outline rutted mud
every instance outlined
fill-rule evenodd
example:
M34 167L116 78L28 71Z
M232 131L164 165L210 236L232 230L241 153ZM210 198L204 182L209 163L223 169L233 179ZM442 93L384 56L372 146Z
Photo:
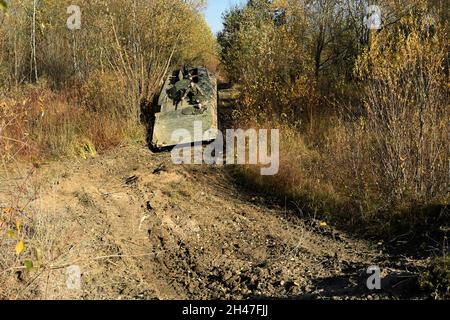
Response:
M311 299L320 298L345 299L371 299L395 297L420 297L416 290L417 260L413 263L405 257L389 257L379 244L355 239L313 220L300 217L299 212L272 202L259 194L243 189L224 167L172 165L169 153L151 153L146 146L130 145L119 148L99 157L76 162L68 161L48 164L32 170L28 185L32 186L32 195L28 209L33 215L35 245L42 247L42 265L31 272L25 271L15 278L16 284L6 294L11 297L57 299L218 299L279 298ZM383 270L383 292L368 291L366 284L368 266L379 265ZM78 265L82 271L82 290L68 290L66 268L72 265ZM222 96L222 107L226 108L232 100L231 94ZM0 193L0 202L8 200L5 184ZM224 113L221 117L222 124L228 120Z
M169 154L152 154L143 146L127 146L100 157L75 164L69 162L49 165L38 170L32 178L40 185L36 198L32 204L39 224L45 224L52 235L46 235L46 253L47 270L40 271L28 290L30 298L139 299L234 299L257 298L368 298L374 295L365 288L367 267L374 264L383 264L385 258L374 244L353 239L328 227L322 229L317 222L300 219L298 213L269 202L260 196L241 189L223 167L172 166ZM80 265L82 272L82 289L78 291L68 290L66 286L65 266Z

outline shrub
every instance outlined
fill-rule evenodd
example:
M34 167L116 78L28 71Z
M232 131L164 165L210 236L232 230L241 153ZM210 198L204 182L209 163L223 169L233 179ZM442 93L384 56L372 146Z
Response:
M355 69L351 79L335 75L317 77L308 47L310 43L302 34L312 26L290 11L290 7L284 11L286 22L279 24L273 14L274 7L269 5L265 15L250 5L229 15L234 29L220 41L228 45L223 55L224 59L234 59L229 69L236 71L241 94L239 102L240 110L235 113L239 126L271 127L279 126L282 130L280 175L273 177L257 177L252 170L242 174L252 182L271 192L294 200L315 215L320 213L346 226L352 226L379 236L388 237L395 233L411 231L429 231L442 224L448 223L445 208L449 202L448 186L450 182L448 124L450 117L448 67L448 26L436 21L433 25L427 20L431 13L426 7L418 5L414 9L403 13L397 10L393 14L401 19L378 32L372 32L366 47L362 47L356 59L346 61ZM330 63L338 69L341 62L330 53ZM345 38L333 39L335 46ZM353 46L342 42L342 46Z

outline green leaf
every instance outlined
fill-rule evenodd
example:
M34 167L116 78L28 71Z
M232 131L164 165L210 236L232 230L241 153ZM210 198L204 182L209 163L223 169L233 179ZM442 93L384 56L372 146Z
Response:
M29 270L33 268L33 262L30 260L26 260L24 263L24 266L27 267L25 268Z

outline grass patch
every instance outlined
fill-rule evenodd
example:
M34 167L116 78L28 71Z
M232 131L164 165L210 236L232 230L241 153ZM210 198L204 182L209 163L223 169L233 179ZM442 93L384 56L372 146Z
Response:
M97 103L93 104L92 92L85 93L84 87L80 90L74 89L63 91L54 91L50 89L44 83L34 86L25 86L0 97L1 115L0 130L1 128L0 151L4 158L37 161L45 159L55 159L63 157L77 157L84 158L96 156L99 152L103 152L129 140L145 140L145 128L126 116L124 111L125 101L117 99L115 105L113 99L99 97ZM109 91L104 88L98 91L97 95L109 95L109 92L120 92L120 88L109 87ZM105 82L105 86L111 86L112 82Z
M448 194L442 192L433 197L426 198L419 194L411 192L405 192L393 200L390 195L398 194L400 190L393 189L387 184L383 184L382 172L379 168L380 163L372 160L366 152L365 145L370 143L370 139L365 135L347 127L355 125L336 122L332 128L322 133L323 142L319 144L296 128L289 125L280 125L280 173L275 176L260 176L260 168L252 166L234 167L233 172L237 181L252 190L256 189L281 201L287 200L305 216L324 219L340 227L369 236L390 239L401 234L410 233L418 237L437 232L448 225ZM270 123L264 126L264 128L273 127Z
M431 265L427 271L422 274L419 280L420 286L424 289L431 292L432 299L445 300L450 299L450 256L448 254L444 256L435 260Z

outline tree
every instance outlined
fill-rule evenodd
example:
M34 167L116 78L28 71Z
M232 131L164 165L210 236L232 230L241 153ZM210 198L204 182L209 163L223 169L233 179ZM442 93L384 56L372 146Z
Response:
M129 1L115 0L81 0L76 3L82 8L82 28L78 30L69 30L66 25L67 16L67 7L73 3L68 0L10 0L10 15L3 17L3 23L0 27L0 70L9 85L46 79L53 88L62 88L75 83L83 83L99 73L113 73L117 79L118 86L124 87L133 107L126 109L126 115L135 118L139 113L139 108L143 101L151 101L152 97L158 90L166 69L171 66L185 63L200 64L211 63L215 55L215 40L200 11L205 5L204 0L154 0L150 1L136 0Z

